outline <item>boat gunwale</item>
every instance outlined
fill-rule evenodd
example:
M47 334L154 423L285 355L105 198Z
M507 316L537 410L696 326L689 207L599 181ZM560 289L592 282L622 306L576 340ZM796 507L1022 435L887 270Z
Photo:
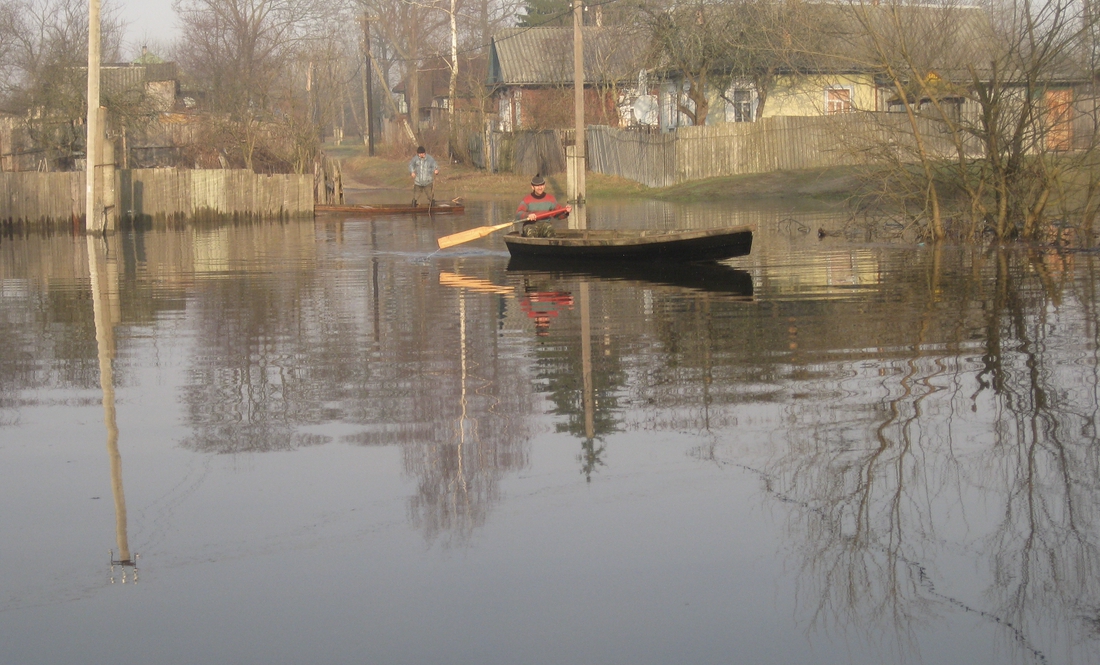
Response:
M746 233L753 234L756 230L751 224L742 226L707 229L669 230L584 230L568 229L555 231L556 235L548 237L522 236L519 232L514 231L504 235L505 242L528 246L551 247L557 246L572 247L636 247L657 244L696 240L718 236L733 236Z

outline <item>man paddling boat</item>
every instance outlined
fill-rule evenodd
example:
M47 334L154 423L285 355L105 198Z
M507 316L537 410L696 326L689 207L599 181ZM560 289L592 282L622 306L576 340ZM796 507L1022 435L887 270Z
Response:
M561 206L552 193L546 192L546 183L541 175L536 175L531 181L531 192L523 199L518 208L515 217L517 221L533 222L538 218L546 216L537 214L560 210L560 214L550 216L561 219L567 216L572 209L570 205Z

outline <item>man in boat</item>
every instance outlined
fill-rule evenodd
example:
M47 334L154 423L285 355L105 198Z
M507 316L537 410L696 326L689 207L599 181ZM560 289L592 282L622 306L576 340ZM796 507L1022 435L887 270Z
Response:
M531 181L531 192L523 199L518 208L515 217L517 221L524 221L524 230L526 230L529 224L535 221L539 213L561 210L560 214L551 215L552 218L564 219L572 209L570 205L561 206L552 193L546 192L546 184L544 178L537 173Z
M423 146L418 146L417 153L410 162L409 169L414 184L412 204L415 208L420 197L426 199L430 208L433 202L434 182L434 176L439 173L437 161L427 153Z

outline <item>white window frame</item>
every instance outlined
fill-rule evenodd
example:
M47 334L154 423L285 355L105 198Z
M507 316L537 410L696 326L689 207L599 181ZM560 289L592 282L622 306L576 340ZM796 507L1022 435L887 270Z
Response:
M855 91L853 85L831 85L824 88L823 95L824 106L823 107L824 115L830 115L846 113L852 113L855 109ZM848 92L847 109L838 111L830 111L830 92L844 90Z
M754 122L759 101L757 93L754 87L747 85L732 86L729 90L729 101L727 102L734 119L728 122ZM747 102L748 112L747 119L739 120L736 119L737 112L736 110L737 104L735 100L738 91L749 93L749 98Z

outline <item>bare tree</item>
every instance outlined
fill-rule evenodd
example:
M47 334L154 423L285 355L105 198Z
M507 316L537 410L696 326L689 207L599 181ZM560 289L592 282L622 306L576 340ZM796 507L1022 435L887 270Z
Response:
M209 110L227 115L246 168L253 168L253 154L260 136L261 123L273 119L278 100L294 95L287 87L295 84L292 65L295 56L311 38L320 36L329 7L318 0L177 0L174 5L183 26L178 51L180 62L206 93Z
M61 168L71 167L76 154L83 150L84 134L82 125L86 112L86 74L88 26L87 3L82 0L0 0L0 107L23 115L25 127L33 143ZM102 13L102 38L104 61L118 60L123 26L114 7L107 5ZM115 106L124 101L122 95L115 95ZM113 108L115 114L123 109Z
M640 19L651 38L651 59L669 78L682 78L687 84L687 101L678 100L678 109L695 125L705 124L712 101L725 94L731 84L742 84L755 90L757 97L756 116L761 118L769 95L779 77L797 75L818 66L821 59L822 37L827 31L819 12L813 12L801 1L779 2L772 0L698 0L670 5L662 0L648 0L642 6Z

